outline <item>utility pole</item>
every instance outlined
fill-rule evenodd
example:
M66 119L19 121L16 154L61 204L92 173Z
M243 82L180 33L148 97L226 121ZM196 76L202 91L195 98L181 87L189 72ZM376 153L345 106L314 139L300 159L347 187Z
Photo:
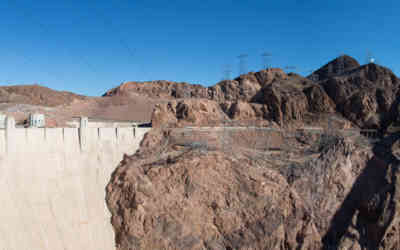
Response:
M246 54L242 54L238 56L239 60L239 75L246 74L247 72L247 61L248 55Z
M294 72L297 68L296 66L285 66L284 69L286 73Z

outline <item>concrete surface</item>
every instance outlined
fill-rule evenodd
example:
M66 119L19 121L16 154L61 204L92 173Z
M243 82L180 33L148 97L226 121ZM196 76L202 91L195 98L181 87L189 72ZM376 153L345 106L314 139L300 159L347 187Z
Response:
M0 250L114 250L114 234L110 221L110 214L105 203L105 188L110 178L111 173L122 159L123 153L132 154L137 150L140 142L149 128L89 128L82 130L75 128L11 128L4 130L0 130L0 233Z

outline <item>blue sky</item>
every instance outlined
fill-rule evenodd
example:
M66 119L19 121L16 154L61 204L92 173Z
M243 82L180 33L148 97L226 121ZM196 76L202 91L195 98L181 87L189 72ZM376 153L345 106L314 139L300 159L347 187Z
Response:
M0 4L0 56L0 85L8 85L37 83L58 90L66 90L88 95L100 95L124 81L169 80L203 84L207 86L214 84L222 79L226 65L230 65L233 77L239 74L239 54L248 54L247 69L252 72L262 68L262 52L272 53L270 64L275 67L296 66L302 74L309 70L314 70L343 53L353 56L361 63L365 63L367 50L371 51L380 64L387 66L400 76L399 43L400 1L340 0L329 1L303 0L279 1L261 0L248 1L208 0L130 1L126 0L90 1L62 0L52 1L2 0Z

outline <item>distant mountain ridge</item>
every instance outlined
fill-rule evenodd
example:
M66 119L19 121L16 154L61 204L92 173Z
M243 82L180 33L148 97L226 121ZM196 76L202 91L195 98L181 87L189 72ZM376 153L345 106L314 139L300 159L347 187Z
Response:
M75 100L83 100L88 98L82 95L75 94L71 92L65 91L58 91L39 85L35 84L33 85L24 85L4 86L0 86L0 103L13 103L26 104L46 106L52 107L56 106L69 104Z

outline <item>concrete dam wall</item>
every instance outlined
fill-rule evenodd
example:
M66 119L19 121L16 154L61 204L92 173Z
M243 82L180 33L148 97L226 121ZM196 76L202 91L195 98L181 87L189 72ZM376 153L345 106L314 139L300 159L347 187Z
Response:
M87 127L79 128L17 128L7 125L8 129L0 130L0 222L0 250L108 250L115 249L114 234L110 221L110 214L105 203L105 188L110 178L112 172L121 160L124 153L133 154L138 148L143 136L150 128L91 128Z

